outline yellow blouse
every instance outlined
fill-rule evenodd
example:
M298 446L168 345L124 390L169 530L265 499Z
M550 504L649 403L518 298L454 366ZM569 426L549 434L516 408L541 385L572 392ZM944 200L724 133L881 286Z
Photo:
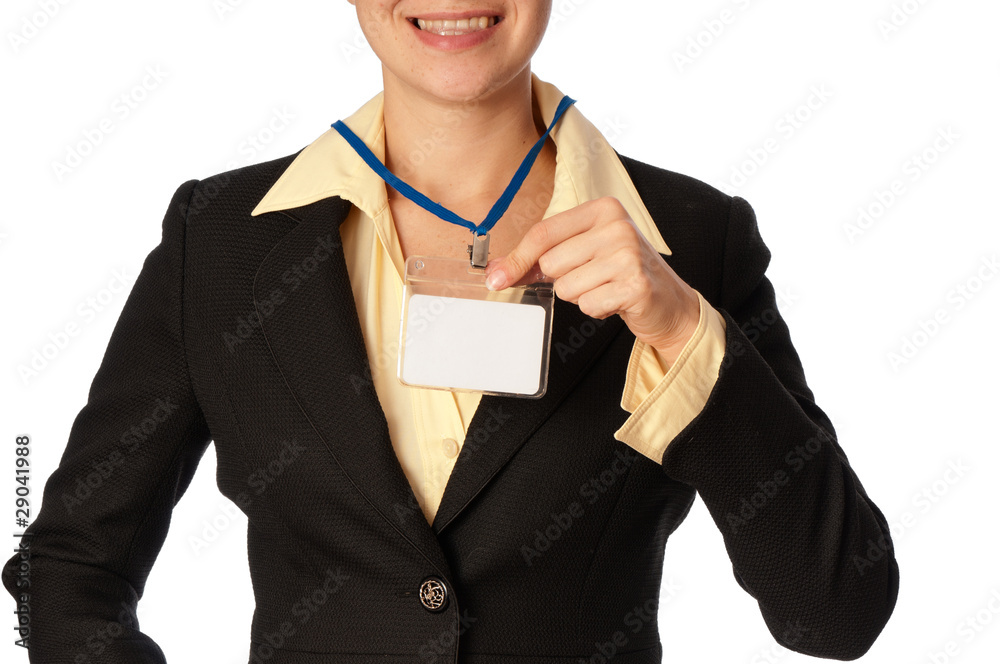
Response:
M428 523L432 522L482 393L413 388L400 383L395 375L403 282L403 258L388 204L385 184L333 127L304 148L255 208L252 215L300 206L331 196L340 196L354 204L339 230L377 395L384 410L394 450ZM699 293L700 313L698 328L673 365L668 367L655 349L636 339L627 367L621 407L631 415L613 436L659 464L669 442L702 410L715 383L724 352L724 318ZM550 133L557 150L553 193L543 219L603 195L617 198L649 242L662 254L672 255L610 144L573 104ZM344 121L384 164L383 95L381 91ZM532 90L546 126L550 123L563 93L532 73Z

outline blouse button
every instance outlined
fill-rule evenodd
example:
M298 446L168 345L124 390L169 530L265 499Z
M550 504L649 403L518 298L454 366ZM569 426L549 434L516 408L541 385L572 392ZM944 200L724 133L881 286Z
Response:
M443 451L448 458L452 458L456 457L459 451L458 444L454 439L450 438L445 438L442 443Z

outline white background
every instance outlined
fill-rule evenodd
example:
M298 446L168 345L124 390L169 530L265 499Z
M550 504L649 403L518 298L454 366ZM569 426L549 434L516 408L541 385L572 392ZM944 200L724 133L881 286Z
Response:
M1000 591L997 521L997 332L1000 278L977 283L977 270L1000 251L996 198L1000 4L985 0L909 1L898 31L879 30L894 12L892 0L651 2L555 0L549 31L531 66L537 74L577 100L577 107L626 155L704 180L750 200L773 258L767 275L786 298L780 303L818 403L830 416L853 467L893 528L902 581L895 613L864 663L928 662L952 640L959 651L936 662L995 662L1000 648L1000 619L990 593ZM296 152L381 90L380 65L360 34L354 9L344 0L283 0L64 3L25 44L11 43L39 13L40 1L5 0L2 23L3 142L0 250L3 307L2 348L3 528L9 534L13 521L13 438L24 432L33 436L33 494L39 501L44 481L56 466L126 297L120 292L89 322L78 318L77 306L101 295L119 270L134 279L147 253L159 242L161 221L173 191L184 181ZM246 559L245 521L239 513L209 547L196 556L189 539L236 510L215 488L213 447L173 515L172 527L140 605L140 622L174 662L246 663L253 601ZM774 645L753 599L736 584L720 533L700 500L668 544L663 577L677 588L661 596L660 627L666 662L811 661ZM82 329L38 375L24 381L17 369L74 319ZM52 167L105 118L113 118L114 130L69 174L59 179ZM852 243L845 229L898 178L905 189ZM125 119L112 111L116 98L142 83L148 66L166 74ZM27 661L12 642L12 600L3 609L3 661ZM246 142L266 129L278 112L295 116L257 150ZM889 355L915 336L922 345L906 363L893 367ZM928 338L917 333L939 308L949 320ZM915 179L909 161L929 148L935 161ZM705 45L687 65L675 61L691 40ZM804 120L791 136L780 122L796 110ZM958 138L935 154L935 136L949 129ZM775 148L761 167L745 160L766 145ZM953 288L966 284L977 291L959 307ZM707 27L726 10L729 21L713 36ZM980 630L959 632L958 623L978 617ZM756 171L742 183L732 177L739 166ZM961 477L946 473L952 461L968 467ZM829 98L802 108L818 88ZM472 6L427 0L422 6Z

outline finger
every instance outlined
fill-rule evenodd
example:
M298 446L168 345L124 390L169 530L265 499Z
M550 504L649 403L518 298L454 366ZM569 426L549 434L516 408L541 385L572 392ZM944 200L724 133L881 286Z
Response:
M581 295L616 279L621 274L620 266L611 261L590 261L556 278L553 284L554 291L557 297L570 302L577 303Z
M632 225L605 223L590 228L561 242L544 253L539 259L539 264L547 275L558 278L583 265L590 261L603 261L613 256L622 249L635 245L635 233ZM623 269L629 267L622 257L614 257ZM642 260L640 256L636 261Z
M541 268L537 262L517 281L509 284L508 287L515 286L527 285L543 281L549 282L553 281ZM502 259L499 258L488 259L485 274L488 275L494 265Z
M596 218L594 208L586 203L553 215L534 224L525 234L517 245L505 256L492 263L488 263L486 273L488 287L492 290L500 290L520 280L538 260L540 256L554 246L592 226Z
M621 283L614 281L609 281L598 287L583 293L577 301L577 305L584 314L597 319L604 319L619 312L622 308L622 292Z

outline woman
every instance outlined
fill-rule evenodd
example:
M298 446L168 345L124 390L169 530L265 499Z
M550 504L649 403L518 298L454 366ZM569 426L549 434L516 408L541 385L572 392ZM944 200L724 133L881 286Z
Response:
M463 256L471 235L389 188L334 128L295 155L180 185L163 220L163 239L143 265L58 468L46 482L44 504L2 577L7 591L31 605L31 661L165 661L159 647L139 629L135 608L178 501L209 442L216 443L219 489L248 516L248 552L256 599L250 662L427 662L662 661L656 616L665 542L700 494L723 535L737 582L758 601L766 624L780 644L814 656L853 659L867 651L892 613L899 581L887 524L850 467L826 414L815 404L765 273L769 257L748 204L699 182L616 154L573 105L554 123L561 93L529 72L552 5L524 0L454 5L386 0L354 0L363 31L383 64L384 90L344 122L393 173L465 219L484 219L535 142L543 146L507 212L492 230L487 277L495 290L517 282L535 264L556 281L549 388L540 400L404 387L394 376L402 263L408 255Z

